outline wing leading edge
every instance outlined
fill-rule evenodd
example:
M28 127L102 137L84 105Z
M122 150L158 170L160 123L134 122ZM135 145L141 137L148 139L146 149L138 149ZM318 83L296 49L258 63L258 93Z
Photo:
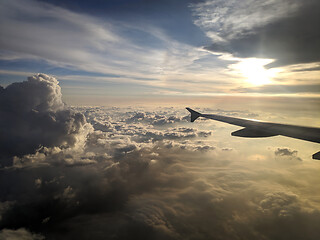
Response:
M189 108L185 108L191 113L191 122L194 122L198 117L202 117L219 121L243 127L245 127L241 129L231 133L232 136L245 137L253 138L266 137L270 137L280 135L312 142L320 143L320 128L316 128L275 123L265 122L254 120L237 118L212 114L202 114ZM311 156L315 159L320 160L320 151Z

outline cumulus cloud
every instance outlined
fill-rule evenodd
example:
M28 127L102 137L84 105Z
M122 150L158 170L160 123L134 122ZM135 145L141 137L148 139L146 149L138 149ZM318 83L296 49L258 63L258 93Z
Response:
M308 207L299 196L289 192L271 191L277 184L269 174L264 174L266 165L251 172L248 165L242 167L200 155L192 155L190 151L176 147L168 148L158 143L151 149L147 148L136 150L124 155L84 167L66 168L59 166L19 169L3 172L2 178L7 180L14 179L10 188L4 180L0 182L1 189L7 189L6 194L1 194L1 201L15 198L15 203L2 214L1 227L8 229L24 227L40 233L49 238L69 239L71 238L84 239L91 235L96 239L103 239L107 236L114 236L118 239L139 239L143 238L154 239L184 239L189 238L204 239L216 237L223 239L237 239L245 234L248 239L266 238L271 240L275 236L290 237L292 232L299 234L308 228L316 229L320 220L318 211ZM280 221L281 227L292 227L294 223L294 230L284 231L275 223ZM309 233L309 239L315 239L320 235L315 231ZM38 178L42 178L40 187L33 184ZM301 215L308 225L299 224ZM276 177L282 176L274 172ZM26 193L21 197L21 191ZM266 179L271 182L266 184ZM266 226L272 226L271 230Z
M134 115L125 120L127 121L125 122L130 123L143 122L158 126L166 125L176 123L178 123L182 121L187 122L188 118L188 116L178 116L174 113L170 113L169 111L165 111L163 112L158 113L152 112L146 112L148 113L140 112L134 113Z
M61 89L56 79L44 74L35 74L26 81L12 84L0 90L0 111L1 115L0 124L0 152L1 156L20 156L30 153L34 153L39 147L68 147L73 146L81 139L81 133L85 133L86 121L83 114L73 112L66 107L62 100Z

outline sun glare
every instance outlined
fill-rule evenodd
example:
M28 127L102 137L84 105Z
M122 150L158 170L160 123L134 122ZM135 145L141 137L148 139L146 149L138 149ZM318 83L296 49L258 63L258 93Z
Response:
M280 71L277 69L266 69L264 66L272 62L274 60L268 59L249 58L247 59L240 60L240 62L234 65L234 69L238 71L243 77L245 77L247 82L254 85L262 85L267 84L272 82L272 78L275 77L276 73Z

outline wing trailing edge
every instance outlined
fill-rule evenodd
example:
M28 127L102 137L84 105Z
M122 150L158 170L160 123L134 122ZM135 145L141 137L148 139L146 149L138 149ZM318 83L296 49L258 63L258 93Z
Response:
M244 129L241 129L231 133L232 136L242 137L255 138L264 137L268 137L277 136L278 134L266 131L265 131L258 129L242 128Z

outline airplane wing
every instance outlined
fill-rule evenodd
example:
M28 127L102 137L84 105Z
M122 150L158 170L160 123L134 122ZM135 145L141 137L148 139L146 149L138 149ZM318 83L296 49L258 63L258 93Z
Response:
M317 143L320 143L320 128L307 127L275 123L265 122L260 121L256 120L246 119L224 116L213 114L202 114L189 108L185 108L191 113L191 122L194 122L198 117L202 117L219 121L243 127L242 129L236 131L231 133L232 136L245 137L253 138L266 137L270 137L280 135L293 138L304 140ZM320 160L320 151L312 155L312 158L315 159Z

